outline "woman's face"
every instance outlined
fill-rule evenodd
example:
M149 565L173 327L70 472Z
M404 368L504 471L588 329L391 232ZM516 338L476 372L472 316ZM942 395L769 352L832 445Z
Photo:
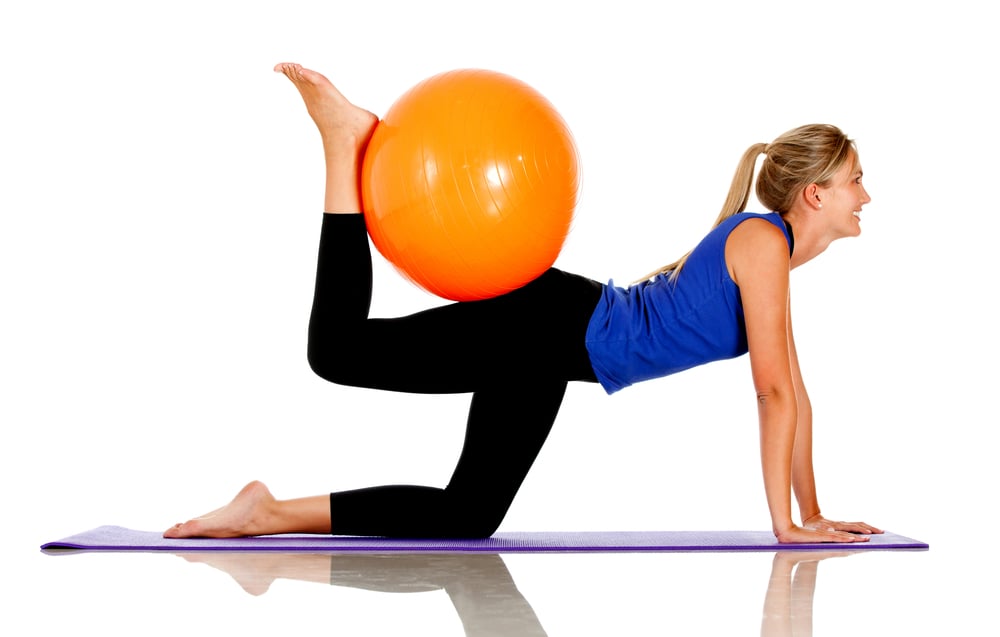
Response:
M871 200L862 182L862 171L860 162L856 156L851 156L837 172L828 187L821 187L817 194L823 207L822 216L830 225L830 229L835 238L858 236L861 232L861 208Z

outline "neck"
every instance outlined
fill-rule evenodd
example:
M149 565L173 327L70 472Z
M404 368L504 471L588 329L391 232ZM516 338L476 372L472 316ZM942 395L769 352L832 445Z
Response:
M810 223L811 217L793 210L781 216L793 228L795 240L793 253L791 257L791 268L793 269L811 260L825 251L831 242L829 238L823 235L820 228L816 224Z

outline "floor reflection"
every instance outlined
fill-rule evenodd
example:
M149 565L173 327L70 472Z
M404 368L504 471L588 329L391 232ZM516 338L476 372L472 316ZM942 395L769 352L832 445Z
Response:
M849 556L855 552L778 551L774 556L764 604L761 631L762 637L811 637L813 633L813 606L819 563L826 559Z
M468 637L484 637L490 635L513 635L536 636L546 635L534 610L518 589L500 554L337 554L235 553L198 552L179 554L190 562L203 563L226 572L250 595L263 595L276 579L291 579L391 593L423 592L443 590L448 594Z
M547 635L534 610L518 589L501 555L495 554L317 554L266 552L205 552L178 553L189 562L205 564L228 573L249 595L263 595L277 579L287 579L391 593L424 592L442 589L448 594L468 637L492 635ZM773 559L764 597L760 634L764 637L810 637L813 632L813 604L820 561L844 557L857 553L849 551L793 551L777 551Z

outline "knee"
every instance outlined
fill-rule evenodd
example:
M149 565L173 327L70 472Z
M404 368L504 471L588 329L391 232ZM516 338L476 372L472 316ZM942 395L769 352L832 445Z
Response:
M456 538L469 539L483 539L491 537L499 528L506 514L508 506L483 506L489 498L482 498L473 503L468 503L458 508L459 513L453 517L449 534Z
M496 532L499 527L499 522L484 521L476 520L463 520L462 522L454 523L446 530L433 533L429 536L436 537L444 537L457 540L475 540L488 539Z
M314 339L310 339L307 351L307 361L312 371L320 377L330 382L345 385L347 365L343 362L345 358L326 344L317 343Z
M472 539L485 539L490 537L495 534L499 527L503 517L499 519L486 518L470 520L463 528L461 534L461 538Z
M331 383L347 386L380 389L385 372L372 364L371 358L358 343L347 340L335 342L310 340L307 352L308 363L313 372L321 378Z

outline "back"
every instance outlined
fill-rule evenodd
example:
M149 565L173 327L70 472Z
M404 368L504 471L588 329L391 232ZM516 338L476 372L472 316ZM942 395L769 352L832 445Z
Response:
M671 374L713 361L737 357L748 352L742 304L738 288L729 275L725 260L725 245L731 232L742 222L751 218L763 218L780 228L791 246L791 236L778 213L761 214L744 212L731 217L710 232L693 250L675 281L670 281L665 274L627 288L615 287L612 281L606 285L588 327L586 344L595 374L609 395L637 382Z

